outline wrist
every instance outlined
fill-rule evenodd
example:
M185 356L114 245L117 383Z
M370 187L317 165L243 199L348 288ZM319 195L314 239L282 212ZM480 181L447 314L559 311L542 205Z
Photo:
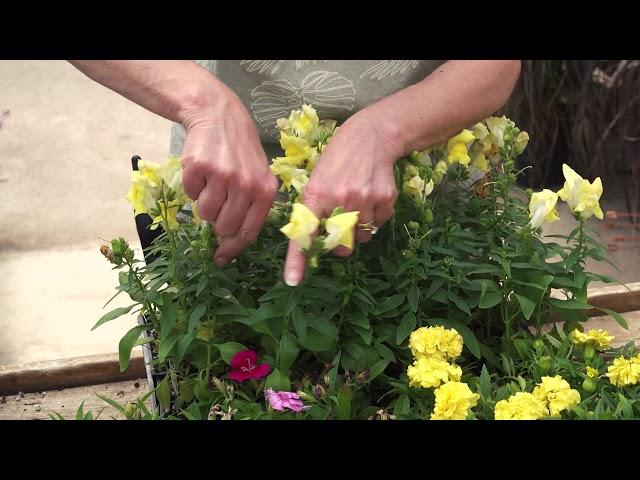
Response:
M212 76L204 81L197 82L183 89L183 91L178 102L178 111L176 120L184 126L187 130L209 124L216 123L220 119L222 120L233 112L238 110L242 105L240 100L234 92L216 78Z
M393 164L402 157L410 153L409 144L406 132L401 123L395 116L391 115L387 111L383 112L375 104L362 110L351 118L356 122L361 123L374 138L378 146L386 152L391 164Z

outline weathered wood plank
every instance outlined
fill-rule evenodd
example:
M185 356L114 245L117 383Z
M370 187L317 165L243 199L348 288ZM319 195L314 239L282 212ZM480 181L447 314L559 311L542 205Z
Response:
M133 353L128 368L124 373L119 370L118 354L109 354L88 356L42 362L36 362L19 365L0 366L0 395L8 395L20 392L40 392L48 390L88 385L97 385L111 382L128 380L147 376L142 353L139 349Z
M632 283L625 285L615 285L596 288L589 291L589 304L598 307L606 308L616 312L621 313L640 310L640 282ZM595 309L587 312L588 317L601 316L603 312Z
M148 393L149 388L146 378L137 379L96 385L71 388L60 390L51 390L44 392L27 393L22 396L16 395L0 397L0 420L50 419L49 415L55 412L60 414L66 419L75 419L76 412L83 401L85 402L83 408L85 412L92 410L94 417L102 410L98 419L124 418L117 410L95 395L99 394L114 400L120 404L124 404L128 401L134 402ZM145 404L150 408L149 399Z

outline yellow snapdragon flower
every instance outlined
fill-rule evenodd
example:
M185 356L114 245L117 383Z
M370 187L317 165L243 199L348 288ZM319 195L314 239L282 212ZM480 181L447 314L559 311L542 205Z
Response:
M603 213L599 204L599 200L603 192L602 183L600 177L596 178L592 184L583 178L567 165L563 163L563 173L565 178L565 182L563 188L558 193L561 199L567 202L571 210L582 220L586 220L594 215L601 220L603 219Z
M354 228L358 220L359 211L352 212L348 212L336 215L325 220L325 229L328 235L324 238L324 245L327 250L332 250L338 246L341 245L351 249L353 248L354 235Z
M299 203L295 203L292 208L292 211L289 223L280 229L283 234L291 240L297 241L302 249L308 248L311 244L311 236L317 229L319 225L319 220L311 210L303 204Z
M560 219L556 206L558 199L558 194L548 189L544 189L540 192L536 192L532 194L529 205L529 215L531 227L535 229L539 227L545 222L550 223Z

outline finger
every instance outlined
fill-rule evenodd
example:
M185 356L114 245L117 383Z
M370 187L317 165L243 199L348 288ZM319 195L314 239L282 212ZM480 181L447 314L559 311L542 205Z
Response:
M285 262L284 273L284 279L286 284L290 286L297 286L303 281L306 265L306 258L303 252L301 251L298 243L294 241L290 241Z
M249 245L255 241L259 234L265 222L270 210L271 202L261 201L254 201L249 208L242 224L235 235L230 237L222 237L214 256L214 260L218 266L222 267L239 254Z
M284 268L284 279L286 284L290 286L296 286L302 282L306 266L306 258L298 243L290 240ZM319 219L326 216L326 209L311 195L306 195L303 202ZM311 237L311 241L315 240L316 232Z
M207 181L205 186L196 198L198 203L198 213L202 219L212 223L216 221L221 208L225 202L227 195L226 188L218 186L212 181Z
M226 199L219 212L214 228L216 234L221 237L232 237L236 235L245 218L251 202L251 192L232 184L227 188L228 194Z
M368 242L371 238L371 232L370 228L375 224L374 219L374 210L372 206L367 205L361 208L356 227L355 232L355 241L359 243L364 243ZM361 228L357 225L362 225Z
M393 204L380 204L375 207L374 213L374 224L377 228L381 228L384 224L392 218L394 214L394 208Z
M197 200L200 194L205 187L207 182L203 167L190 161L191 157L188 157L182 160L183 170L182 174L184 190L188 197L193 200Z

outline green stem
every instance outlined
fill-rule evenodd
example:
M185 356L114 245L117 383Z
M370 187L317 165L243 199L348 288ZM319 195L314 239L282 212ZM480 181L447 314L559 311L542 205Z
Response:
M132 263L125 259L125 261L133 275L140 289L143 299L143 303L145 307L150 314L153 318L153 319L156 324L158 323L158 319L152 307L150 301L146 297L146 290L134 267Z

